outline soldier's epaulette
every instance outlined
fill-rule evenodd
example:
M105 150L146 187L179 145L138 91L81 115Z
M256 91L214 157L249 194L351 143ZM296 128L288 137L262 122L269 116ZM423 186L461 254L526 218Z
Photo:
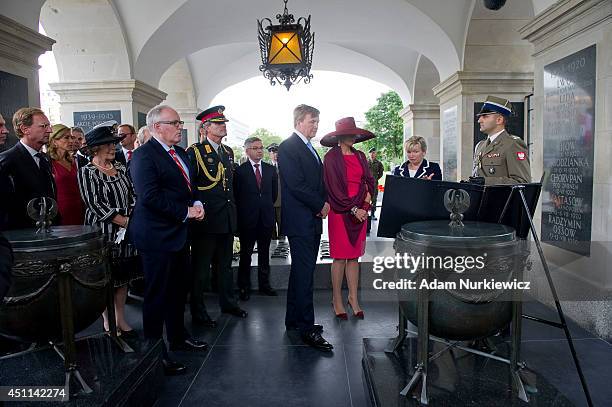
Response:
M511 137L515 142L519 144L521 148L525 149L528 148L527 143L520 137L513 135L511 135Z
M187 148L188 149L193 149L197 148L198 145L201 145L201 143L197 142L195 143L194 143Z

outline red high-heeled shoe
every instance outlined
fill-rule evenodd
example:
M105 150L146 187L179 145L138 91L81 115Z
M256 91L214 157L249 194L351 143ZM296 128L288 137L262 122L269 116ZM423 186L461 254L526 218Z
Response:
M334 311L336 318L340 319L341 320L348 320L348 314L346 312L340 313L336 313L335 308L332 302L332 307Z
M365 317L363 310L361 310L355 313L353 306L351 305L349 300L347 298L347 304L349 308L350 306L353 316L356 318L360 319L364 319L364 315Z

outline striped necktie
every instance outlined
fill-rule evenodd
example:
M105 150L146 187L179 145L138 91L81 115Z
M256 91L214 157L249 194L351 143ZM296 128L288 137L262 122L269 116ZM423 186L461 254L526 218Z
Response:
M191 186L189 178L178 158L176 152L172 147L169 151L169 152L174 161L180 170L189 189L191 192Z

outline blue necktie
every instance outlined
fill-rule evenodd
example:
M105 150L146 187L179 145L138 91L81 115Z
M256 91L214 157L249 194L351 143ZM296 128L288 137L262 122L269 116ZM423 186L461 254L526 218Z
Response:
M307 146L311 152L314 156L317 161L318 162L319 162L319 158L316 152L316 151L312 145L310 141L308 141L307 144Z

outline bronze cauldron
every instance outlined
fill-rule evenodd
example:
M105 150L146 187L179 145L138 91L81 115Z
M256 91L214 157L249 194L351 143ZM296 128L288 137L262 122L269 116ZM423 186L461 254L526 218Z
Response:
M396 279L403 278L416 281L419 287L422 281L441 283L442 288L428 290L429 310L429 332L438 337L453 340L472 340L488 337L507 327L512 318L512 291L500 289L477 289L462 287L460 283L461 279L475 283L486 280L511 281L518 276L526 257L521 254L519 242L513 228L499 224L475 222L466 222L463 228L452 228L446 220L414 222L404 225L395 242L396 252L423 257L440 256L444 259L470 256L474 258L481 256L482 268L473 267L459 272L454 268L439 267L439 263L431 260L428 268L419 267L414 273L407 273L401 270L396 271ZM418 290L405 290L400 294L399 303L402 312L409 321L418 326L417 300Z
M0 307L0 334L11 338L29 342L62 340L62 313L60 305L60 281L62 276L69 276L68 285L72 301L67 301L72 308L74 332L79 332L97 320L106 306L107 289L110 279L110 273L103 239L98 228L93 226L58 226L45 233L36 233L35 229L27 230L16 230L5 232L6 238L10 241L14 251L15 261L12 272L13 282L6 297Z

